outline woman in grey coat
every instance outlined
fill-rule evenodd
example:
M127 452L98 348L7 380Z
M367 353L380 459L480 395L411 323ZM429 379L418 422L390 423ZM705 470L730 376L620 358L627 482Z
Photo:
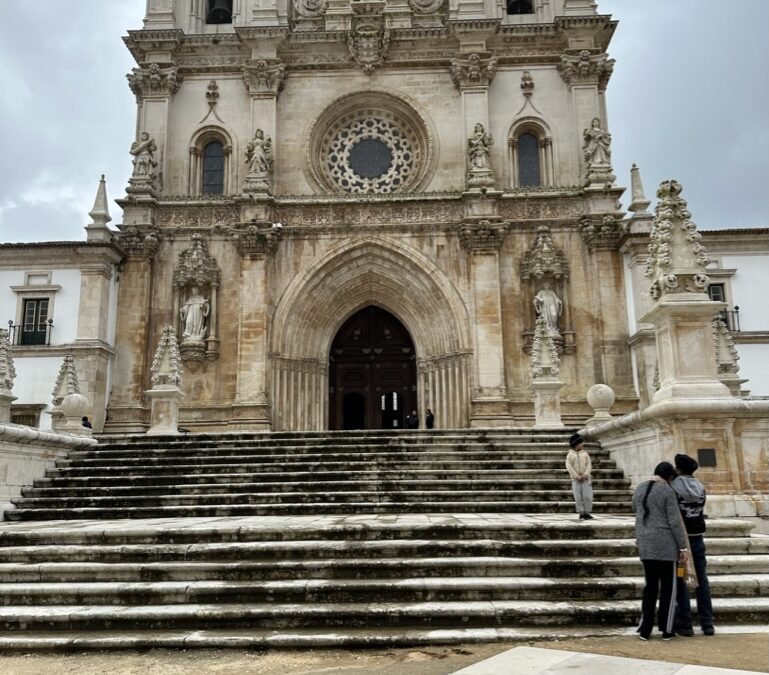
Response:
M642 640L648 640L654 624L654 613L658 592L660 597L658 617L658 625L665 641L676 636L673 629L675 617L676 561L685 561L688 554L688 538L679 511L676 494L669 484L677 475L673 466L667 462L661 462L655 469L653 478L638 485L633 497L633 506L636 517L635 531L639 555L644 567L645 581L642 604L642 617L638 631Z

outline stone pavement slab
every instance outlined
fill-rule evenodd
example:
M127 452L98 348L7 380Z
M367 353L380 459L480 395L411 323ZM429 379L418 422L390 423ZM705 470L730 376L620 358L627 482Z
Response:
M751 675L753 671L738 670L668 662L626 658L586 653L528 647L517 647L455 672L453 675L593 675L600 673L604 675Z

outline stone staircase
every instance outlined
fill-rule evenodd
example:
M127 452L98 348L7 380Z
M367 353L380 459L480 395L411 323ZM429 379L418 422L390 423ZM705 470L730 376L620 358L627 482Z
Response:
M465 432L195 435L170 439L113 439L93 450L73 453L23 494L7 523L0 523L0 649L68 648L375 646L527 639L549 636L632 632L639 613L642 576L633 541L628 484L601 448L593 447L598 518L589 522L576 520L564 466L565 435L508 430ZM709 566L718 625L769 623L769 537L749 537L749 524L725 520L709 522Z

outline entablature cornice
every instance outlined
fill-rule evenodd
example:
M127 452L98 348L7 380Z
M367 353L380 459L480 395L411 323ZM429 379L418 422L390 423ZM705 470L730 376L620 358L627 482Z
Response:
M128 35L123 37L124 42L138 64L144 63L147 59L147 52L160 51L175 52L185 39L184 31L180 29L150 30L142 29L140 30L129 30Z

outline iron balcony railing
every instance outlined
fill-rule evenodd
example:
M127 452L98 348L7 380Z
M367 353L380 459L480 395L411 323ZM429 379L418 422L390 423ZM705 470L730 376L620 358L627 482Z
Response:
M37 345L42 345L46 346L50 345L51 335L53 327L53 319L48 319L47 321L36 324L32 324L14 325L12 320L8 322L9 330L9 340L12 345L24 345L28 346Z

